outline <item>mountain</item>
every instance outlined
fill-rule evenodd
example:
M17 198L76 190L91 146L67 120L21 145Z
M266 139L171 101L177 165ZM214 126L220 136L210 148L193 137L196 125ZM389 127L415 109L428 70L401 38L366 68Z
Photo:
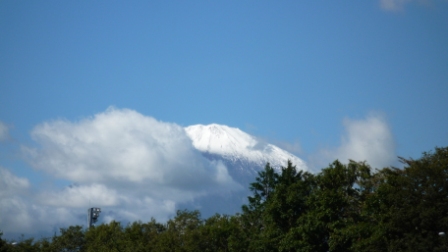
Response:
M212 124L208 125L194 125L185 128L187 134L192 140L194 147L203 153L207 157L211 159L222 159L226 164L230 164L234 168L245 170L249 169L253 171L257 171L263 168L268 161L271 165L279 171L281 166L286 166L288 159L300 170L307 170L306 164L299 158L294 155L271 144L263 142L237 128L228 127L224 125Z
M250 183L254 182L257 176L259 171L263 170L268 161L273 168L280 172L281 167L286 166L289 159L297 169L307 171L307 167L304 161L292 154L274 145L262 141L244 132L239 129L217 124L211 124L209 125L193 125L185 128L186 133L191 139L194 147L201 152L203 156L210 160L223 162L227 168L230 176L236 181L241 184L244 190L223 195L219 195L207 196L192 203L179 206L179 208L191 208L200 209L204 216L210 216L217 213L233 214L240 211L243 204L247 204L247 197L252 194L249 190Z

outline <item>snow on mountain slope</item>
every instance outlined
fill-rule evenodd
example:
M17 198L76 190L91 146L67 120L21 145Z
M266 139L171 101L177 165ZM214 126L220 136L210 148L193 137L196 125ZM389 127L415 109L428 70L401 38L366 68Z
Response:
M251 167L263 168L268 161L273 167L278 169L282 166L286 166L288 159L300 170L308 170L304 161L292 154L274 145L258 141L252 136L236 128L232 128L224 125L212 124L208 125L193 125L185 128L187 134L192 140L194 147L209 157L220 157L232 163L247 164Z

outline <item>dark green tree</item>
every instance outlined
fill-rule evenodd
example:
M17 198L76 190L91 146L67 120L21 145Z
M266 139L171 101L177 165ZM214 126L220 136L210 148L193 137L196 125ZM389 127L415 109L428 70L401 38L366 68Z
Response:
M166 225L166 231L160 234L156 246L156 251L201 251L204 249L200 246L204 243L201 238L199 229L201 226L203 221L201 220L199 211L178 210L176 215L173 219L168 221Z
M166 228L163 224L159 223L153 218L147 223L135 222L127 226L124 230L124 234L125 240L131 241L133 243L127 246L132 247L134 251L153 251L155 248L158 241L159 235L164 232Z
M249 251L262 251L266 246L264 241L267 240L263 237L261 237L262 231L266 228L262 214L264 213L266 204L273 194L278 182L278 175L268 162L262 171L259 172L255 182L251 183L249 188L253 195L248 197L248 205L242 205L243 214L241 217L241 224L246 234L244 237L246 243Z
M51 248L56 251L73 252L81 251L85 251L85 244L86 244L84 232L81 226L71 226L67 228L60 228L60 236L54 236L53 239Z
M448 228L448 148L436 148L434 153L424 153L422 158L416 160L399 158L405 165L404 169L390 168L381 170L382 181L373 197L367 202L373 217L378 221L376 233L380 234L377 240L370 241L369 245L375 245L382 244L387 251L444 251L446 238L439 236L439 232L446 232Z
M23 234L22 234L18 241L10 241L2 240L1 237L2 233L0 231L0 251L3 252L18 252L25 251L36 252L40 251L38 246L34 243L34 238L26 238L26 240Z
M329 167L322 170L318 175L309 178L305 192L301 197L306 200L299 202L305 211L301 215L297 215L295 224L289 228L288 232L280 244L280 251L348 251L351 246L351 236L347 234L346 228L356 223L360 220L360 185L356 189L355 184L358 179L359 167L365 168L363 163L350 162L347 166L335 160Z
M297 171L295 166L288 162L288 166L282 168L282 172L279 178L279 182L274 195L267 205L264 217L268 224L264 233L275 247L272 249L277 249L280 251L293 251L297 245L296 240L287 235L297 226L298 219L308 212L307 199L313 191L314 185L314 177L309 173L301 171Z
M312 191L312 175L309 173L301 171L297 171L296 167L288 160L287 166L281 168L281 174L278 178L278 182L275 188L275 191L267 203L264 218L270 225L282 233L286 233L291 227L295 226L298 218L307 211L306 200Z
M251 183L249 188L253 195L248 197L249 204L242 207L244 213L248 213L252 214L257 215L264 211L265 203L274 191L278 181L278 175L275 171L271 166L270 163L267 163L263 171L258 172L258 175L255 182ZM255 217L259 218L258 216Z
M260 173L256 183L251 184L251 189L256 192L263 192L267 190L259 190L267 187L260 185L267 184L266 181L273 181L268 188L268 193L255 193L253 198L249 198L250 202L261 202L252 199L265 199L259 204L253 204L254 208L259 212L253 211L258 215L252 215L260 224L258 229L254 230L249 243L248 251L277 251L289 230L296 225L297 218L306 212L307 207L305 202L312 189L312 175L306 172L301 171L297 171L296 167L288 160L287 166L281 168L281 174L277 174L267 165L264 172ZM268 195L264 198L260 196ZM266 179L270 177L274 179Z
M239 223L239 220L237 216L230 216L224 215L216 214L205 220L204 224L201 228L201 238L203 242L202 247L204 249L203 251L217 252L234 251L243 251L246 246L241 240L244 236L244 234Z
M123 228L119 222L113 221L107 224L103 224L89 228L85 235L87 246L87 251L91 252L98 251L113 251L118 252L133 251L132 241L126 240L124 235Z

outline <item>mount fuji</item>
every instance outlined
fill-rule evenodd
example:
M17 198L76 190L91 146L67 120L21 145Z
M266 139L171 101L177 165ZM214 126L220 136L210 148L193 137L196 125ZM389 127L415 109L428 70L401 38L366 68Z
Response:
M292 154L272 144L267 143L236 128L229 127L224 125L211 124L209 125L193 125L185 128L187 135L191 138L193 146L204 155L203 156L211 161L216 161L223 162L227 168L229 175L245 189L239 192L225 195L221 195L207 196L198 200L191 205L183 206L187 208L201 208L201 212L206 215L210 215L216 212L230 214L240 211L242 205L247 203L247 197L251 194L248 188L250 184L255 181L259 171L263 170L267 162L279 173L282 166L286 166L289 159L298 170L308 171L308 169L304 161Z
M239 169L260 167L263 168L268 161L272 166L278 170L290 160L299 170L307 170L305 163L300 159L292 154L274 145L260 141L237 128L233 128L223 125L211 124L209 125L195 125L185 128L187 134L192 140L194 147L209 157L220 158L233 166L237 164ZM249 167L244 167L243 164L249 165Z

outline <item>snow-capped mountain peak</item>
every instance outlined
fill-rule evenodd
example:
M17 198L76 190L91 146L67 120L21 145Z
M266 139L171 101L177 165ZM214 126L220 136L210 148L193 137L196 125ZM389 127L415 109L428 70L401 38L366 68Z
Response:
M253 147L257 142L249 135L236 128L231 128L224 125L212 124L209 125L194 125L186 128L187 133L193 141L193 145L199 150L205 152L209 152L223 155L228 154L241 152L245 152L247 148Z
M244 132L239 129L217 124L212 124L208 125L193 125L185 128L187 134L192 140L194 147L200 151L209 155L219 156L231 162L246 163L250 163L262 168L268 162L277 169L286 165L287 160L291 160L294 165L299 169L303 170L307 170L306 164L301 159L290 153L274 145L262 142L258 140L254 137Z

